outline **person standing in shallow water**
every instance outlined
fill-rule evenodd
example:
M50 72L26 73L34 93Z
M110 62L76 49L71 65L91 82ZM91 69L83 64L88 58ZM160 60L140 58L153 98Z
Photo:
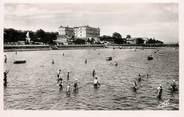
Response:
M62 81L61 74L61 70L60 68L57 74L57 82L58 84L61 79Z
M78 81L79 80L75 79L74 86L74 91L78 90Z
M7 63L7 57L8 56L4 55L4 63Z
M93 69L92 75L94 78L96 74L95 69Z
M87 59L85 59L85 64L87 64Z
M94 82L94 88L98 88L100 85L99 80L98 82L98 77L95 77L93 84Z
M7 75L9 71L6 70L4 73L4 85L6 88L7 84Z
M66 91L67 95L70 95L70 84L68 84L66 88Z
M69 81L69 76L70 72L68 72L67 77L67 81Z
M174 79L171 84L171 89L173 92L176 91L176 83Z
M138 78L138 82L139 82L143 79L141 79L141 75L139 74Z
M157 98L160 99L162 98L162 86L161 83L157 89Z

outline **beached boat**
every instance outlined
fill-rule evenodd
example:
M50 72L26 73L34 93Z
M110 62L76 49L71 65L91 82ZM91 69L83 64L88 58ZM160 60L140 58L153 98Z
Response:
M111 61L112 59L112 57L108 57L107 56L106 61Z
M26 60L16 60L15 59L14 64L22 64L26 63Z
M148 60L153 60L153 57L152 56L148 56L147 59Z

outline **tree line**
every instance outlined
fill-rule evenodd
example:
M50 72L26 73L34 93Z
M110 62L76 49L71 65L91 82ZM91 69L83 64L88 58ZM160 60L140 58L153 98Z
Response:
M153 38L147 38L145 41L144 39L140 37L134 38L131 37L131 35L128 35L124 38L122 38L121 34L117 32L115 32L111 35L113 36L110 36L104 35L100 37L101 42L102 41L106 41L111 43L120 44L130 44L129 40L135 40L134 44L135 43L136 44L163 44L163 42L155 39Z
M4 42L12 42L25 41L26 39L26 33L29 32L29 36L30 36L32 42L41 42L47 44L54 44L54 42L55 41L52 41L57 39L58 32L47 32L41 29L40 29L36 31L32 31L28 30L24 31L20 30L16 30L12 28L5 28L4 31ZM127 35L124 39L119 32L115 32L110 36L104 35L99 37L99 38L101 42L95 42L95 40L93 38L89 40L88 38L87 40L76 38L76 40L73 36L71 39L68 40L72 40L71 43L76 44L85 44L86 42L92 44L99 44L103 41L110 42L108 43L121 44L129 44L128 40L132 39L131 35ZM163 42L152 38L145 40L142 38L134 38L135 40L135 44L163 44Z
M31 39L31 41L36 42L42 42L48 44L49 44L53 43L53 39L54 41L57 37L58 33L56 32L47 32L41 29L40 29L36 31L32 31L28 30L24 31L20 30L16 30L12 28L5 28L4 31L4 42L12 42L25 41L27 31L28 33L29 31L29 35Z

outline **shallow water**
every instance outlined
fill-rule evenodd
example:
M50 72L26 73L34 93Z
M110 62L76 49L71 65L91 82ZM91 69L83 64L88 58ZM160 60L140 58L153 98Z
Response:
M172 93L168 90L169 84L174 78L179 85L179 52L177 49L169 48L160 48L158 53L154 53L154 49L135 50L131 49L104 49L68 50L35 51L30 51L18 52L17 56L14 52L7 52L8 62L4 67L10 71L8 74L8 84L6 88L4 88L4 109L35 110L74 110L78 109L83 110L179 110L179 97L178 92ZM70 84L73 85L74 78L78 79L80 87L77 93L72 92L71 95L66 95L66 78L68 70L70 73ZM56 74L58 69L62 69L62 73L64 80L64 89L60 91L56 81ZM93 81L92 72L94 68L101 84L100 89L94 89L92 83ZM137 78L139 73L143 76L143 80L139 83L140 87L135 93L132 89L132 82ZM158 100L156 97L156 89L160 84L163 84L163 93L162 100ZM23 58L27 60L26 64L13 64L13 61L18 58ZM153 54L154 59L150 61L147 60L147 56ZM113 61L108 61L104 60L109 56L113 56ZM118 62L118 66L113 65L115 61ZM85 59L89 60L87 64L84 63ZM55 63L56 64L51 64L53 58ZM149 78L145 76L148 72Z

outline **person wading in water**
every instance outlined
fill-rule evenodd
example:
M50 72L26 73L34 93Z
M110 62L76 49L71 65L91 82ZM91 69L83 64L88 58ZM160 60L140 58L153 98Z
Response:
M4 85L6 88L7 84L7 75L9 71L7 69L4 73Z
M141 75L139 74L138 78L138 82L139 82L143 79L141 79Z
M98 80L98 77L95 77L93 84L94 82L94 88L99 88L100 84Z
M4 55L4 63L7 63L7 57L8 56Z
M75 79L74 85L73 88L74 86L74 91L77 91L78 89L78 81L79 80Z
M95 69L93 69L92 75L94 78L96 74Z
M67 81L69 81L69 77L70 73L69 71L67 74Z
M176 84L175 80L173 80L170 86L171 88L172 93L173 92L176 91Z
M157 89L157 98L160 99L162 98L162 86L161 83Z

